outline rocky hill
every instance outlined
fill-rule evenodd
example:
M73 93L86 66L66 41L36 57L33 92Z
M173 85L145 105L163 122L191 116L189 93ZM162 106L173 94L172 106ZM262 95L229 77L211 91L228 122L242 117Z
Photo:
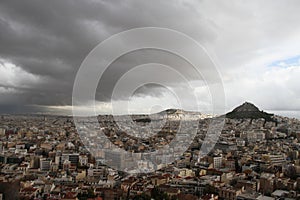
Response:
M232 111L226 114L226 118L237 119L264 119L267 121L275 121L274 117L273 119L274 114L266 113L268 112L260 111L254 104L247 102L246 102L241 105L237 107Z

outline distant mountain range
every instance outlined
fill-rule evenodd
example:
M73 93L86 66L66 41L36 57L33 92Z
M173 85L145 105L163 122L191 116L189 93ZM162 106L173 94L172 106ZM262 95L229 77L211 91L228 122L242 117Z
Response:
M188 111L180 109L167 109L163 111L162 111L156 114L164 115L168 115L183 114L197 115L201 115L202 113L194 111Z
M262 111L257 107L253 104L248 102L246 102L226 114L222 115L224 117L232 119L265 119L265 121L276 122L276 121L273 114ZM199 112L190 111L186 111L181 109L168 109L161 111L161 112L149 115L131 115L134 119L134 121L141 122L149 122L151 121L149 117L152 116L157 116L158 118L161 116L176 116L180 115L191 116L196 116L194 117L201 116L202 118L206 118L205 115Z

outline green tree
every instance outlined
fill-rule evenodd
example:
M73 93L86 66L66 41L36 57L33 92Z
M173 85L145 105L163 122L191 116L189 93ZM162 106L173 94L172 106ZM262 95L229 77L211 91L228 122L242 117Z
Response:
M135 196L133 199L134 200L151 200L151 197L150 196L143 193L143 194Z
M154 188L151 192L151 197L156 200L170 200L170 199L166 193L160 191L156 188Z

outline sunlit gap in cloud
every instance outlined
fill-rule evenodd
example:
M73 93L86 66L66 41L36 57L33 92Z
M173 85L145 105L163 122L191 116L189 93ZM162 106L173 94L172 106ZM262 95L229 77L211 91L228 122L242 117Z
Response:
M80 106L73 107L69 105L47 106L47 111L55 113L56 112L65 113L65 115L69 115L72 113L72 109L79 111L84 115L91 115L91 113L95 113L96 115L117 114L115 115L132 114L151 114L160 112L167 109L182 109L188 111L197 111L206 114L213 114L211 98L210 92L207 86L201 81L194 81L192 84L194 88L194 91L189 91L190 95L195 95L198 100L197 105L191 104L189 98L180 99L172 92L165 90L161 91L159 95L143 94L137 93L132 95L129 99L125 99L113 100L109 102L95 101L95 106L92 106L94 102L90 102L83 104ZM176 86L177 95L181 96L184 95L189 96L186 91L184 87Z
M28 87L39 82L40 81L40 77L36 75L30 73L21 68L21 67L14 64L7 60L1 59L0 57L0 86L2 87L11 88L24 87Z

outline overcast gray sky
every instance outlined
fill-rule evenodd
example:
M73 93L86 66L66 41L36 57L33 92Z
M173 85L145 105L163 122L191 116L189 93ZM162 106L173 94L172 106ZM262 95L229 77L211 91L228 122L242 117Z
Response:
M24 1L2 0L0 6L0 113L50 112L55 113L69 113L72 103L72 89L75 76L83 60L94 47L110 36L129 29L141 27L162 27L176 30L186 34L202 44L216 63L224 84L226 99L226 109L229 110L245 101L249 101L254 103L264 110L271 110L277 113L288 115L299 116L300 104L300 0L268 0L264 1L254 0L248 1L230 0L222 1L206 0L184 1L164 1L134 0L106 1L97 0L87 1L53 0L49 1L31 0ZM111 66L99 84L100 92L96 95L99 113L109 113L111 109L110 100L111 91L115 83L127 67L149 62L153 59L160 60L171 60L170 64L183 62L169 55L150 51L141 51L120 58ZM130 102L130 107L133 112L146 112L149 108L149 101L158 110L176 106L172 99L172 94L159 87L152 85L141 88ZM201 81L193 80L194 90L202 100L199 104L201 110L206 111L209 104L208 93ZM174 84L174 88L182 88L181 83L174 80L166 74L158 73ZM125 102L121 97L117 105L121 105ZM180 68L185 69L185 64L181 63ZM188 109L193 110L195 106L191 105Z

